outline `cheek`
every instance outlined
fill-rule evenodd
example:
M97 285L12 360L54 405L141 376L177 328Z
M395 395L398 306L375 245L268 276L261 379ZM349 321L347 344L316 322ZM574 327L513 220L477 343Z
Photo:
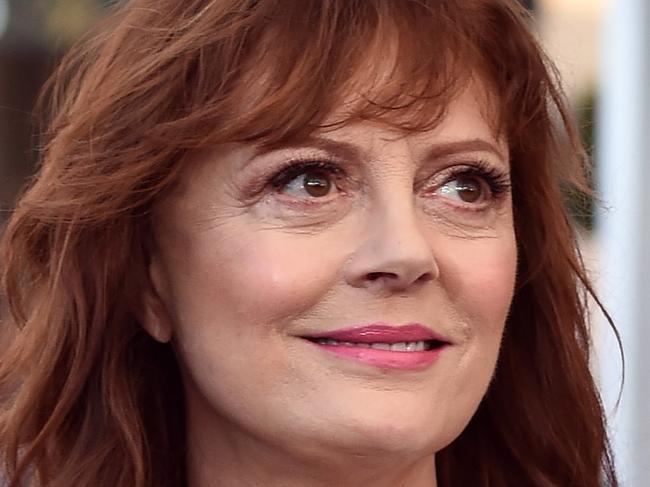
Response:
M169 275L174 277L173 301L183 308L175 310L176 320L187 321L188 315L193 316L192 321L210 325L218 315L234 325L265 325L271 333L275 325L289 321L293 317L312 307L322 299L323 295L339 278L340 260L328 245L313 236L289 234L278 231L251 230L232 225L197 234L186 243L182 259L171 266Z
M487 333L500 332L504 324L512 300L516 276L517 250L514 235L508 237L478 240L457 241L450 245L441 274L445 280L444 285L457 309L463 313L468 322L474 324L475 333Z
M516 276L517 252L514 235L510 237L458 242L449 253L446 286L454 308L466 325L465 334L465 351L461 369L465 377L463 382L469 395L479 399L486 391L494 371L498 357L504 327L513 297Z
M296 316L309 309L321 300L325 292L338 280L340 268L334 255L328 254L315 238L269 233L256 234L240 258L229 263L229 282L234 283L240 291L231 296L231 301L237 302L245 313L261 313L271 322L282 322ZM245 300L239 299L243 295L247 296ZM226 288L224 295L229 294Z
M517 251L514 236L512 238L454 241L444 250L445 259L439 259L441 277L452 307L459 321L464 324L464 338L460 350L461 356L453 370L447 391L453 399L448 422L444 432L449 442L460 434L460 427L464 427L477 409L489 386L495 371L504 327L512 299L516 274Z

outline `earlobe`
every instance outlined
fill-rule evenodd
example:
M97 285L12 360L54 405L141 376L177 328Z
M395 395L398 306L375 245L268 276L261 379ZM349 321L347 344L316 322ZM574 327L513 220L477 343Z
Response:
M158 296L154 296L149 293L145 298L143 318L142 325L145 330L152 338L161 343L168 343L171 339L172 333L170 320L160 301Z
M172 334L172 324L171 317L161 296L162 274L157 262L152 261L149 267L149 285L143 296L141 322L142 326L145 330L152 338L161 343L167 343L171 340Z

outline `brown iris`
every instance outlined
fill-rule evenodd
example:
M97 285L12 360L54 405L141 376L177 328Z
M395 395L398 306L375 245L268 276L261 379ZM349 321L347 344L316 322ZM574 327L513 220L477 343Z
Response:
M468 203L475 203L481 199L483 195L483 189L479 181L474 178L457 178L456 190L458 195L461 200Z
M313 197L320 197L327 196L331 189L332 183L328 174L324 171L313 170L305 173L303 179L303 185L306 192Z

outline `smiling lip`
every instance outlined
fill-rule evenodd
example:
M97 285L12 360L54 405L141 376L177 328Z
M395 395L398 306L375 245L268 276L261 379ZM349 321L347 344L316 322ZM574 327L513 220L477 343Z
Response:
M413 370L426 368L434 362L440 354L451 342L427 327L419 324L410 324L402 326L397 326L381 323L373 324L301 336L321 349L347 359L351 359L381 368ZM427 342L431 348L424 350L391 350L368 348L372 344L406 344L414 342ZM335 344L331 343L332 339L340 343Z
M427 327L419 324L412 324L401 326L395 326L377 323L368 325L331 331L305 336L305 338L328 338L340 341L344 341L358 343L388 343L411 342L435 340L448 343L449 341L443 337L437 334Z

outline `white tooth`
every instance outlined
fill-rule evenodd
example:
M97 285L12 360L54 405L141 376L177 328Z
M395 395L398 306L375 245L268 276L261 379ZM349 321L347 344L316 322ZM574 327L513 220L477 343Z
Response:
M415 351L417 350L417 346L419 342L407 342L406 345L405 350L410 352L411 351Z
M406 343L404 342L399 342L390 345L390 350L393 351L406 351Z
M327 338L329 339L325 339L325 344L328 345L340 345L340 342L336 340Z
M355 346L356 344L352 342L344 341L340 343L342 344L340 345L349 346Z
M371 345L370 343L370 348L381 350L389 350L391 349L391 345L387 343L372 343Z
M423 341L418 341L414 350L417 351L424 351L425 349L425 342Z

